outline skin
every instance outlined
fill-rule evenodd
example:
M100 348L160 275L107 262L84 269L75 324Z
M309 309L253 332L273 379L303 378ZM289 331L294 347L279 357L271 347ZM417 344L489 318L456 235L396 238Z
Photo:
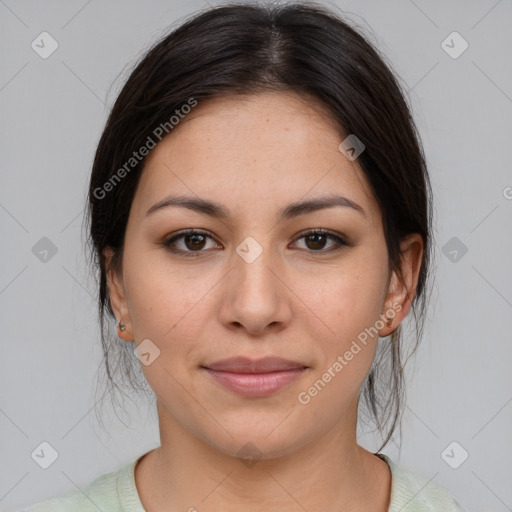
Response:
M421 236L414 234L403 240L403 281L389 269L380 209L356 161L349 161L337 147L345 137L318 104L295 94L267 92L242 98L233 96L201 103L149 154L129 214L121 270L108 272L110 299L117 319L127 327L119 336L138 345L147 338L161 351L159 356L142 369L157 398L161 446L145 455L135 467L135 480L142 503L147 511L210 511L387 511L390 499L391 475L387 464L356 443L358 393L374 359L378 338L388 336L408 314L415 292L423 247ZM269 397L245 398L223 388L200 365L240 355L256 358L272 355L300 362L309 368L295 381ZM298 394L309 389L365 329L373 325L392 308L396 312L391 327L385 325L306 406L298 401ZM146 215L147 209L170 194L197 196L223 204L229 211L229 217L221 220L175 205ZM365 215L345 206L326 208L281 221L277 213L290 203L335 193L346 197L363 207ZM190 228L211 232L212 238L176 240L175 248L201 254L197 257L173 254L162 243L174 233ZM235 250L248 235L261 245L262 254L249 264ZM337 252L335 240L301 236L306 230L324 228L351 241ZM249 465L236 454L249 442L258 449L257 461ZM114 252L106 248L107 263Z

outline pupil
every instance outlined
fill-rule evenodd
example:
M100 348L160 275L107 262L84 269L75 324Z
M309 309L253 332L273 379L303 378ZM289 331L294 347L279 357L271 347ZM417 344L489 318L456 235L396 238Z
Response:
M313 244L318 243L319 243L320 247L312 247L318 249L324 248L323 247L324 243L319 242L318 238L320 238L320 239L325 237L325 235L321 234L314 234L309 236L310 239L315 239L317 240L313 242ZM325 242L325 239L322 241Z
M193 246L198 243L201 246L199 247L188 247L198 249L202 248L201 243L205 244L204 243L204 236L200 234L194 234L188 236L188 240L192 240L192 244L191 245ZM197 240L198 238L199 240L199 241Z

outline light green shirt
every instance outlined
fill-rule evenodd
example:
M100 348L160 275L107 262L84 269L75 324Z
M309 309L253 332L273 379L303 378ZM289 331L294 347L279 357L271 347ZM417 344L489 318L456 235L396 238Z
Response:
M115 472L108 473L97 478L82 491L72 491L34 505L20 512L99 512L145 512L140 500L135 484L134 471L138 458ZM382 454L377 455L387 462L391 470L392 477L390 505L387 512L464 512L447 491L421 476L396 465L386 456Z

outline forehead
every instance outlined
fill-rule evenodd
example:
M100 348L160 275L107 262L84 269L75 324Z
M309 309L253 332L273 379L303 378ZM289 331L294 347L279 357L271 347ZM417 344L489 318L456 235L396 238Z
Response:
M357 161L349 161L338 148L345 135L323 106L317 102L294 94L266 92L248 96L231 96L211 99L198 104L147 156L133 206L143 217L148 208L168 194L185 194L207 198L226 205L234 215L241 215L253 206L273 211L280 210L285 203L331 194L340 194L362 205L374 223L379 214L378 207Z

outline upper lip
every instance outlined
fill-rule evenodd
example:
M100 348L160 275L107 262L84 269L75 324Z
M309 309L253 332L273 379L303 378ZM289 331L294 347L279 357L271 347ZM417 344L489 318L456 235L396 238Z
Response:
M236 357L218 361L204 366L205 368L217 371L222 371L236 373L268 373L272 372L306 368L306 366L298 362L288 360L278 357L266 357L259 359L253 359L246 357Z

